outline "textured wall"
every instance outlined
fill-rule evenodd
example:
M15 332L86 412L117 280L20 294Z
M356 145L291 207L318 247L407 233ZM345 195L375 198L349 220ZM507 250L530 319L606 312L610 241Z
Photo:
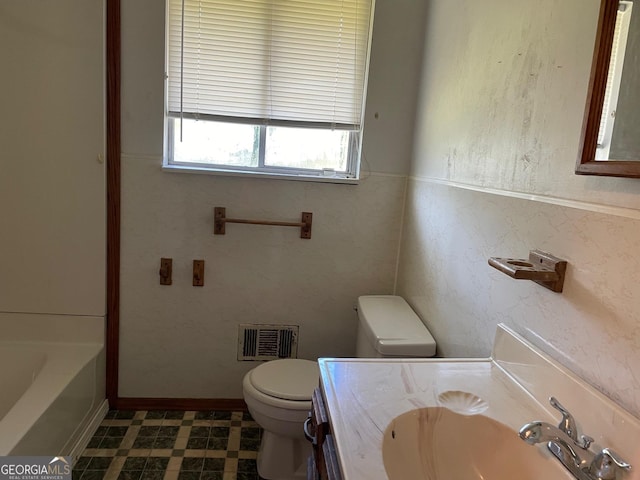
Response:
M449 2L436 0L429 3L427 33L413 169L408 189L397 291L408 298L435 335L441 354L448 356L489 356L496 324L503 321L639 416L640 412L640 379L635 368L640 362L640 284L638 275L640 260L640 183L636 180L574 176L599 1L568 0L518 1L497 0ZM564 293L558 295L530 281L516 281L487 265L489 256L527 257L529 250L539 248L569 261Z
M121 290L121 344L120 395L125 396L240 398L242 374L257 364L236 361L238 323L300 324L299 357L313 359L322 356L354 355L356 318L353 307L359 294L392 292L406 178L399 176L371 176L358 186L321 184L164 173L159 168L160 159L124 157L124 161ZM213 236L213 206L226 206L228 216L296 221L302 211L314 212L312 239L300 240L300 229L228 224L226 235ZM157 280L160 257L173 257L173 286L160 286ZM191 286L191 260L205 259L205 287Z
M597 21L599 1L557 0L525 1L496 0L447 2L437 0L429 2L421 91L419 96L414 175L494 188L639 209L638 182L630 179L600 178L574 175Z
M489 356L496 324L504 322L636 414L640 414L640 378L637 371L640 359L640 220L440 185L415 179L410 182L402 248L401 272L398 289L418 311L438 342L438 355L450 357ZM512 279L487 264L488 258L494 256L528 257L528 250L535 248L550 252L568 261L564 290L560 295L529 281Z
M422 44L424 2L379 0L377 4L364 139L363 181L358 186L161 172L163 136L164 4L156 0L128 0L122 4L122 115L123 163L120 376L120 396L240 398L242 374L257 364L236 361L237 325L244 322L300 324L299 355L304 358L355 354L355 317L353 306L358 295L393 292L405 188L409 164ZM295 229L230 224L226 236L213 236L213 206L226 206L229 216L297 221L301 211L314 212L312 240L301 240ZM174 286L162 287L157 283L160 257L174 258ZM189 270L193 258L206 260L205 287L191 287Z
M3 2L0 6L0 56L6 66L0 79L0 98L4 113L0 128L0 220L0 311L104 316L105 311L106 205L105 170L104 57L100 54L104 49L104 4L100 1L67 0L62 2Z

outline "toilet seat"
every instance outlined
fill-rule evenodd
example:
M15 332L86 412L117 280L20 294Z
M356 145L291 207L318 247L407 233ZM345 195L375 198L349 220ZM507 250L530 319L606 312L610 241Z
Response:
M264 363L249 372L249 379L252 386L257 390L265 395L288 401L301 401L306 402L310 401L313 390L318 386L319 372L317 362L300 359L281 359Z

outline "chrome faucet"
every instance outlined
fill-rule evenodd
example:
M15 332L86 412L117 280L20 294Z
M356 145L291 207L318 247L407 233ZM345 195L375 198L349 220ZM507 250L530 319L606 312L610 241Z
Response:
M594 439L583 434L578 441L577 427L574 417L552 396L549 403L562 413L562 419L558 427L541 421L534 421L523 426L519 432L520 438L531 445L546 442L548 448L573 475L577 480L615 480L618 471L628 470L632 467L611 449L605 448L596 454L589 449Z

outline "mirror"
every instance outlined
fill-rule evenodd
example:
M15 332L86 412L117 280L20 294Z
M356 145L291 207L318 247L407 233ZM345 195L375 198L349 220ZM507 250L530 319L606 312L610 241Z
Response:
M640 0L601 0L601 4L599 17L581 141L582 148L577 163L575 173L579 174L630 177L640 178Z

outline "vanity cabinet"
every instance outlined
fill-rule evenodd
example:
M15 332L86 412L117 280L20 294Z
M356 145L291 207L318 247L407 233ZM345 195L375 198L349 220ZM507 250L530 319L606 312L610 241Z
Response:
M307 480L341 480L342 478L334 442L331 433L329 419L323 395L320 388L316 388L313 393L312 398L312 407L309 417L305 423L305 435L312 444L312 448L313 452L308 461L307 476Z

